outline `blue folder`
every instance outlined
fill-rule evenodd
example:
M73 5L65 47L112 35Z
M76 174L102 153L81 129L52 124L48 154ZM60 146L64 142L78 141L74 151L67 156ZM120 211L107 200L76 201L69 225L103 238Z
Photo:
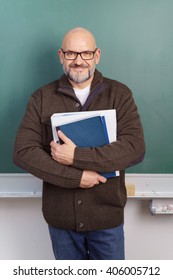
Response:
M91 117L66 124L60 125L56 127L57 131L60 130L69 138L74 142L76 146L81 147L99 147L104 145L109 144L109 140L106 126L105 117L103 116L93 116L95 117ZM115 172L105 172L100 174L107 178L113 177L117 176ZM59 139L61 144L63 144L62 140L60 139Z
M109 143L109 142L106 125L105 122L105 118L100 116L95 116L97 117L92 117L85 119L80 120L58 126L57 129L58 130L60 129L64 134L74 142L76 146L81 147L98 147ZM63 142L60 139L61 143Z

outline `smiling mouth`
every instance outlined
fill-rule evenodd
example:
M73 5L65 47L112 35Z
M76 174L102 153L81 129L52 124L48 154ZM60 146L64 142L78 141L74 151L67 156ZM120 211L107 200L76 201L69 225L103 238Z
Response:
M84 67L75 67L71 68L72 71L78 73L82 73L80 74L84 73L84 71L88 68Z
M73 67L73 69L79 71L77 70L81 71L87 68L85 67L86 68L82 67Z

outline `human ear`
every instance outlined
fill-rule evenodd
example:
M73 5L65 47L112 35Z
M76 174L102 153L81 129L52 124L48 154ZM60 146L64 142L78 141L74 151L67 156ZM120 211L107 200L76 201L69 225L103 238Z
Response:
M60 63L63 64L64 60L64 58L63 53L61 49L58 50L58 54L60 61Z
M101 51L98 47L95 54L95 63L98 64L100 60L101 52Z

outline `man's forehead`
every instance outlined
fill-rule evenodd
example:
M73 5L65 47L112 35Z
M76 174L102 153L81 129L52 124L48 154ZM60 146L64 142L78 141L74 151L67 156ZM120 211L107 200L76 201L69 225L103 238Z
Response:
M80 30L80 29L78 30L73 30L67 33L64 38L62 43L62 47L74 48L74 47L77 48L77 47L81 48L85 48L89 49L91 48L95 48L96 46L95 40L93 36L89 31L85 30Z

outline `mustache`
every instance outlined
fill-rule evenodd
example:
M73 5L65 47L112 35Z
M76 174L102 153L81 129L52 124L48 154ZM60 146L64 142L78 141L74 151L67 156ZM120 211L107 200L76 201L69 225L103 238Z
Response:
M84 64L79 64L81 65L74 63L73 63L68 66L71 68L88 68L88 65Z

